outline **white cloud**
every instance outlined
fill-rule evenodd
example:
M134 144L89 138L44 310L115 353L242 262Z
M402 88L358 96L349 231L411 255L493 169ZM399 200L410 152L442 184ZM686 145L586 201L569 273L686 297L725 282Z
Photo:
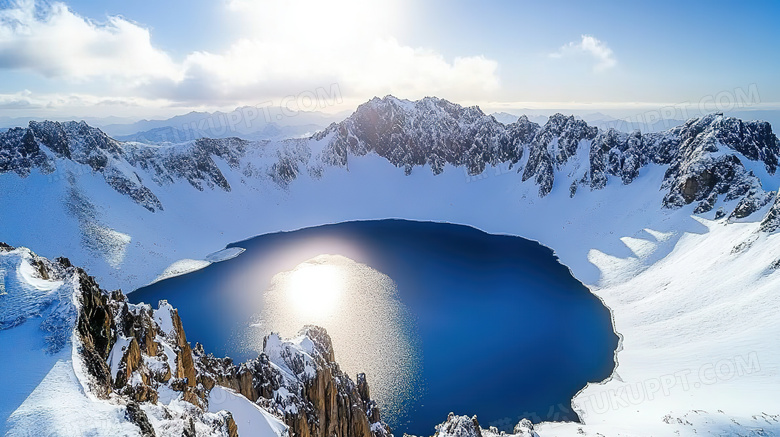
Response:
M594 71L604 71L616 66L617 62L612 51L605 42L599 40L593 36L589 35L582 35L580 42L571 42L561 47L558 51L548 55L554 58L560 58L581 55L587 55L593 58L596 62L594 65Z
M149 30L119 17L109 17L107 23L101 24L90 21L74 13L64 3L37 4L32 0L23 0L12 3L10 7L0 10L0 68L29 70L51 78L62 78L79 81L95 78L141 80L157 77L176 77L178 73L177 67L166 54L152 46Z
M303 45L287 42L273 42L246 39L237 42L223 53L196 52L188 56L184 62L185 80L160 80L150 91L151 95L164 97L176 101L196 101L209 100L216 104L238 100L254 100L292 95L337 83L344 97L368 98L375 95L394 94L407 98L416 98L434 94L446 95L452 98L479 96L498 88L497 63L481 56L461 57L448 61L440 54L432 50L405 46L393 38L388 37L348 42L333 49L313 44Z
M28 90L24 90L16 93L6 93L0 94L0 116L20 117L20 110L24 110L23 117L39 117L57 119L71 119L103 113L107 110L113 115L134 117L139 116L147 116L151 113L165 115L179 112L170 110L170 102L159 99L145 99L137 97L98 95L79 93L34 93Z
M318 0L230 0L225 4L233 13L243 36L222 50L193 52L176 62L162 50L154 46L148 29L120 17L109 17L107 23L98 23L75 14L64 3L40 4L32 0L22 0L0 11L0 68L30 70L48 77L95 83L102 78L105 89L151 99L164 99L181 104L208 105L250 104L338 84L344 97L362 99L390 93L410 99L436 93L451 98L476 98L499 88L496 62L481 56L456 57L449 60L434 50L404 45L391 36L388 25L398 8L395 0L335 0L326 4Z
M435 94L456 98L481 96L499 88L498 63L480 56L457 57L449 61L434 50L404 45L391 35L392 22L398 14L399 2L395 0L333 0L329 2L318 0L230 0L228 6L243 24L244 37L222 52L194 52L183 61L185 80L161 82L150 92L178 101L195 101L209 99L215 104L243 98L245 103L296 94L337 83L345 98L369 98L375 95L394 94L407 98L415 98Z
M405 46L391 38L374 40L366 50L365 56L361 56L351 68L346 68L342 74L346 81L356 87L360 92L380 94L400 92L406 97L415 98L433 94L438 94L461 98L478 97L499 88L499 81L497 75L498 63L482 56L457 57L450 63L442 55L432 50Z

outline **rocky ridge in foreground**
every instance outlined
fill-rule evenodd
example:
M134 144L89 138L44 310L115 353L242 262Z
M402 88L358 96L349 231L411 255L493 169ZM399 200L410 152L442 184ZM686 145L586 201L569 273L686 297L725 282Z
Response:
M120 291L106 292L87 274L63 257L51 262L26 249L0 244L0 268L9 275L16 269L16 279L0 295L0 334L40 319L48 354L62 353L72 340L74 368L84 370L79 380L88 397L124 411L124 418L135 425L141 436L184 436L207 435L235 437L239 435L239 426L233 412L220 408L221 399L211 395L217 386L246 397L246 405L254 405L255 415L263 418L278 437L385 437L391 435L389 429L381 420L379 410L370 397L365 375L358 375L357 383L341 371L335 359L330 338L323 328L305 327L297 338L287 341L273 334L265 338L264 351L254 360L236 366L229 358L217 358L204 352L200 345L190 348L178 311L162 300L156 310L145 304L131 305ZM26 423L14 413L9 421L19 424L8 435L15 435ZM54 423L48 431L60 436L59 425ZM98 435L112 435L103 429Z

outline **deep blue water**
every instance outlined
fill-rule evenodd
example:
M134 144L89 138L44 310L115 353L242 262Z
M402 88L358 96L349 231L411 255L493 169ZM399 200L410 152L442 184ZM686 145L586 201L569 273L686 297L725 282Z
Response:
M262 303L257 297L273 276L319 254L340 254L367 265L389 276L396 283L399 300L405 305L414 321L409 327L418 342L421 367L418 391L403 411L382 412L396 433L432 435L434 425L445 420L448 413L478 415L481 425L509 429L523 417L539 420L577 420L570 408L570 400L587 382L605 379L614 368L613 354L617 344L608 309L562 266L549 248L519 237L491 235L466 226L397 220L383 220L345 223L265 235L230 245L248 249L236 258L139 289L129 295L131 302L156 302L163 298L179 309L190 342L200 341L207 351L240 361L255 357L256 352L246 349L240 340Z

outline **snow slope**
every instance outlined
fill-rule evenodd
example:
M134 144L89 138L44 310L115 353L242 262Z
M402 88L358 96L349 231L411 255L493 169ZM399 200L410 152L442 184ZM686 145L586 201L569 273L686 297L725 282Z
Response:
M271 435L285 435L287 428L280 420L269 413L243 396L227 388L217 386L210 392L209 405L209 411L216 412L223 410L231 411L238 428L239 435L242 437L265 437Z
M0 430L10 436L49 435L78 436L109 429L117 435L140 436L136 427L123 419L124 409L118 406L100 402L87 394L76 373L80 363L75 350L77 343L73 334L76 312L75 294L77 285L72 277L43 277L36 268L43 262L26 249L21 248L10 251L0 251L0 273L4 280L4 294L0 294L0 347L6 354L0 365L0 373L3 377L3 395L0 399ZM56 270L49 269L51 275L60 275Z
M108 394L95 375L95 365L84 351L89 348L77 322L85 317L82 273L76 270L66 261L51 262L37 256L25 248L0 247L0 338L0 349L5 354L0 363L2 391L0 398L0 432L7 436L143 436L149 431L158 436L180 436L187 431L200 435L227 436L228 408L236 408L245 430L251 421L254 434L246 432L242 434L266 437L287 436L287 427L278 419L242 396L217 392L230 400L210 398L214 401L206 413L184 398L181 390L175 391L171 385L177 380L168 373L168 383L157 387L164 396L140 406L144 420L131 419L133 399L116 384L110 392L112 380L124 374L128 364L129 349L136 345L117 332L110 335L118 337L106 362L111 373ZM180 361L174 353L145 358L141 370L148 368L151 372L169 372L178 368ZM172 318L173 308L163 303L154 313L166 335L175 336ZM138 386L145 377L135 373L129 376L129 384ZM146 311L146 307L134 306L127 309L131 314ZM93 327L102 321L95 314L86 324ZM145 422L150 427L146 431L138 425ZM167 352L172 346L160 340Z
M53 366L39 386L34 390L20 407L10 415L7 424L9 437L39 435L52 435L74 437L89 435L141 436L140 430L125 418L125 409L121 406L98 401L87 394L74 370L74 362L70 360L59 360Z
M4 422L6 418L24 402L27 397L44 379L49 371L56 363L69 358L70 324L74 321L75 313L71 299L72 285L59 280L44 280L34 273L32 254L24 250L18 250L11 252L0 252L0 314L0 350L4 351L5 357L0 362L0 375L4 375L3 395L0 399L0 421Z
M573 402L586 426L580 427L591 434L597 432L614 435L780 435L780 399L780 349L776 343L780 335L778 283L780 275L777 270L779 236L757 234L757 223L743 223L724 226L721 222L698 219L705 227L700 233L687 233L681 237L670 254L639 274L618 266L617 260L594 251L591 258L598 267L615 276L609 285L593 287L594 292L612 309L615 328L622 336L622 349L617 356L619 364L611 380L605 384L590 384ZM540 435L571 435L580 425L551 425L538 428ZM655 237L646 235L645 240L657 246Z

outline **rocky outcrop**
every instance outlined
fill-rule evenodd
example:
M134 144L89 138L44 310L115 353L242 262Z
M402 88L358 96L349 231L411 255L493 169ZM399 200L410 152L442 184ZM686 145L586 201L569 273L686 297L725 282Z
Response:
M80 340L79 351L89 372L93 379L92 392L101 397L106 398L112 391L112 376L106 361L116 338L116 328L109 304L109 298L99 287L93 278L89 276L81 269L72 267L67 259L61 258L59 264L72 272L79 284L80 295L76 297L79 301L79 308L76 329Z
M528 145L530 152L522 177L523 182L532 178L539 187L539 195L543 197L549 194L553 187L556 172L576 155L582 141L592 140L598 132L597 128L588 126L584 121L577 120L572 116L566 117L561 114L554 114L540 131L536 134Z
M594 190L605 188L609 176L619 177L623 184L630 184L639 174L639 169L648 164L650 157L646 150L645 139L638 130L628 135L613 129L598 133L591 144L588 157L589 161L589 172L584 173L582 183L589 182L590 188Z
M124 171L111 163L125 161L127 156L120 142L112 139L98 129L89 126L84 122L69 122L63 123L47 121L41 122L32 121L27 128L12 128L0 135L0 172L14 171L21 176L26 177L36 168L46 175L57 171L57 159L65 160L87 168L83 170L101 173L108 184L117 191L129 197L152 212L162 209L162 204L150 189L146 187L136 173Z
M778 192L773 201L772 205L762 221L760 227L762 231L770 233L778 231L780 228L780 192Z
M497 437L501 436L510 437L540 437L534 430L533 424L527 419L523 419L515 426L512 434L498 431L494 426L483 430L480 426L476 416L471 417L467 416L460 416L450 413L446 421L441 424L436 426L436 432L435 437Z
M651 143L651 156L668 156L668 160L657 162L668 165L662 187L669 190L663 201L665 207L677 207L696 202L695 212L700 213L712 210L719 198L727 202L740 199L740 206L734 212L734 218L746 217L767 204L771 199L764 190L758 178L744 166L742 159L758 160L769 174L774 174L777 167L778 141L766 122L745 122L718 114L713 114L706 117L690 120L680 127L673 129L664 138L673 140L668 144Z
M470 418L467 416L457 416L450 412L446 422L436 426L436 437L482 437L482 432L476 416Z
M84 370L81 382L91 394L104 402L122 406L126 420L136 425L143 436L167 435L189 435L238 436L238 425L229 411L209 412L210 392L218 385L232 389L267 412L266 420L279 421L275 429L284 428L278 436L323 437L386 437L391 435L370 395L368 383L364 374L359 374L356 383L340 369L336 362L330 337L323 328L306 326L294 340L284 340L274 333L265 339L264 352L253 360L236 366L229 358L218 358L206 353L200 345L191 348L177 310L162 300L156 310L145 304L130 304L120 291L106 292L91 277L64 258L52 262L25 249L17 249L0 242L2 268L18 269L21 265L35 281L49 281L54 288L46 293L14 291L1 295L5 304L0 312L0 330L13 329L32 317L42 317L41 327L53 352L60 352L69 341L74 343L74 367Z
M180 379L186 379L186 383L188 387L194 387L197 383L197 377L193 357L192 350L188 341L180 318L176 309L171 309L170 312L173 328L173 337L176 343L176 372L175 376Z
M330 336L322 328L310 326L304 328L295 339L284 341L278 335L272 334L265 338L263 351L257 359L235 366L230 359L216 357L204 353L202 347L196 346L195 353L198 371L203 377L203 385L207 387L217 384L232 389L278 413L294 434L301 437L380 437L390 435L390 430L382 423L378 407L370 397L368 384L364 374L359 374L357 385L336 364Z
M512 141L504 126L475 106L465 108L442 99L431 97L414 102L410 102L390 97L382 99L376 98L360 106L352 116L338 124L334 124L313 138L317 139L330 138L325 161L333 165L347 165L347 153L359 156L374 152L398 167L403 167L408 175L415 166L429 165L434 174L442 173L446 164L465 166L470 174L478 174L485 170L485 165L508 161L517 163L522 152L522 144ZM516 129L517 139L526 136L538 125L528 123L526 119L522 126L518 125Z
M539 437L539 435L534 431L534 427L532 423L529 419L523 419L513 428L513 434L517 437Z
M138 403L134 401L130 401L127 405L126 410L126 417L138 426L141 432L142 437L157 437L154 429L145 413L140 407Z

